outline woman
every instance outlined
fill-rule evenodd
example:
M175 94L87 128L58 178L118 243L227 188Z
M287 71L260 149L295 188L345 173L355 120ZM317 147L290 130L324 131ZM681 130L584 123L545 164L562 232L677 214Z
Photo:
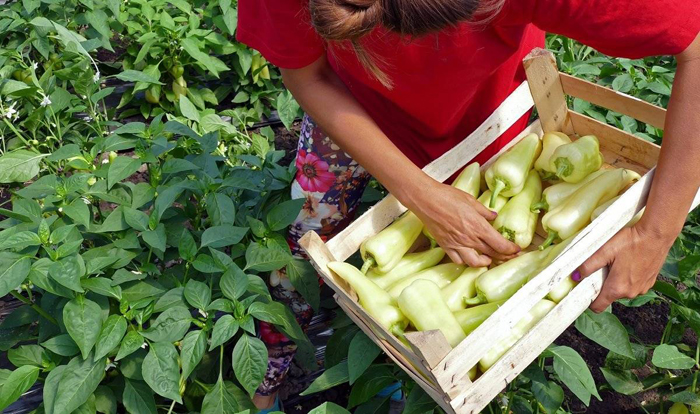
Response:
M296 254L300 254L296 239L312 228L328 239L350 221L371 173L403 204L418 215L454 262L483 267L495 259L508 259L519 251L517 246L501 237L488 223L496 216L481 206L473 197L431 179L419 169L469 135L525 78L521 60L535 47L544 47L544 31L565 35L613 56L636 58L653 55L676 55L678 70L669 107L663 147L646 212L639 224L621 231L572 275L577 281L606 265L612 266L602 292L590 308L600 313L616 299L635 297L651 288L671 246L680 231L700 181L700 113L695 105L700 99L700 7L695 0L639 0L632 2L601 0L239 0L238 39L261 52L271 62L281 68L285 84L305 111L297 161L298 173L291 194L308 200L289 237ZM268 407L291 358L290 350L279 344L270 348L270 372L256 399L261 408ZM286 299L302 317L301 322L307 322L310 312L281 273L270 277L276 297ZM486 161L527 125L525 117L476 159ZM287 343L276 335L271 342Z

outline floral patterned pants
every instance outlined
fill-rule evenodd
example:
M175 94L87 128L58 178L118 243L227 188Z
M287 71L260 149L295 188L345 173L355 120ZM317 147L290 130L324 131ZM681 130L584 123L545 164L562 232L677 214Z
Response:
M306 258L298 243L299 238L309 230L315 230L325 242L348 225L353 219L363 193L371 177L361 166L335 144L330 139L314 122L310 117L304 116L302 123L296 158L297 173L291 189L292 199L305 198L306 201L299 215L289 230L288 241L294 256ZM256 393L263 395L271 395L279 389L285 378L296 350L295 344L268 324L261 322L260 334L267 347L269 360L267 372L264 380ZM277 300L287 304L295 314L302 328L306 331L312 317L312 309L293 288L283 270L270 274L271 295Z

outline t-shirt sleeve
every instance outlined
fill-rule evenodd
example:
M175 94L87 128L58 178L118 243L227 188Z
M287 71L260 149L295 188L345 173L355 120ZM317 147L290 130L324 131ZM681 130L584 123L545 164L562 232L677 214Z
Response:
M309 65L325 53L324 41L317 35L310 22L308 7L308 1L302 0L238 0L238 26L236 34L237 40L257 50L269 61L275 65L283 68L292 69L300 68Z
M675 55L685 50L693 41L700 31L700 2L696 0L507 0L530 4L531 22L545 31L566 36L592 47L605 54L618 57L635 58L658 55Z

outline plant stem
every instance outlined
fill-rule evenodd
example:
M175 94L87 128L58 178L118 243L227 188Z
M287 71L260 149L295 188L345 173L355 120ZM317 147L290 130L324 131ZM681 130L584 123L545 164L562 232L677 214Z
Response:
M222 344L220 347L220 362L219 366L220 372L220 377L222 376L223 362L224 351L224 347Z
M173 411L173 409L176 403L175 401L172 401L172 405L171 403L170 407L168 411L168 414L171 414Z
M37 305L31 301L15 291L10 292L10 294L17 299L24 303L28 305L40 315L42 316L54 325L59 325L56 319L50 315Z

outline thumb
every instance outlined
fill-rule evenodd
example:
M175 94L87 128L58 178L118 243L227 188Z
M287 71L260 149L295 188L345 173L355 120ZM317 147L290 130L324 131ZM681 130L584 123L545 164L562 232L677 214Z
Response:
M610 250L604 247L600 249L581 265L577 270L572 273L571 278L576 282L577 282L589 276L595 272L611 264L614 259L610 254Z

